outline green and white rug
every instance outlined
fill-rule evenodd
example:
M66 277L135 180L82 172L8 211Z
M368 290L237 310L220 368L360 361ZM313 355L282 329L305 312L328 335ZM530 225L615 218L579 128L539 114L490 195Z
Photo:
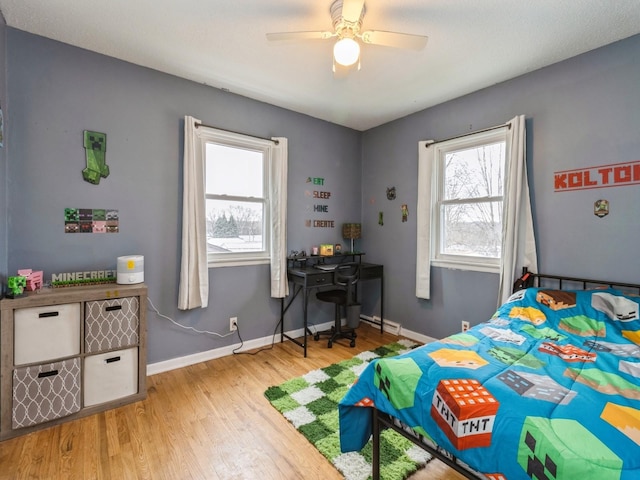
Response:
M265 395L274 407L328 459L344 476L346 480L365 480L371 477L372 440L359 452L340 453L338 404L349 388L371 360L383 357L391 357L415 348L419 344L406 340L401 341L380 347L372 351L363 352L350 359L311 372L267 389ZM386 480L402 480L423 466L431 459L430 455L394 431L388 429L381 434L381 479Z

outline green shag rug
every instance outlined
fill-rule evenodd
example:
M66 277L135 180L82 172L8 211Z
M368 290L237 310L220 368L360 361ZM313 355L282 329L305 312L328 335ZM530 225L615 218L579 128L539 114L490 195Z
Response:
M366 480L372 476L372 440L359 452L340 453L338 404L353 383L371 360L383 357L391 357L415 348L419 344L406 340L401 341L380 347L372 351L365 351L350 359L311 372L267 389L265 395L272 405L303 435L342 473L346 480ZM425 465L433 457L391 429L386 429L381 435L381 479L386 480L402 480Z

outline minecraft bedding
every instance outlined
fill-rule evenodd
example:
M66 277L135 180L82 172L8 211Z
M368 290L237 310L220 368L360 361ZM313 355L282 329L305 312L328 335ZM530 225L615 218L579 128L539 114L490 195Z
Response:
M470 330L424 346L397 357L372 361L339 404L341 448L343 452L361 450L372 431L370 406L387 413L490 479L569 479L628 480L640 478L640 321L638 315L640 298L611 289L603 290L567 291L531 288L516 293L495 313L491 320Z

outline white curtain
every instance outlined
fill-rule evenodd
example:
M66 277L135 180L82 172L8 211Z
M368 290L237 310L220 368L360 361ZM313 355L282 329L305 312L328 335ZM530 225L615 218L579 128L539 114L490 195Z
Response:
M416 297L430 300L430 272L431 242L431 209L434 156L434 152L433 141L421 141L418 145L418 195L416 212L417 224L417 247L416 270Z
M270 213L272 226L270 246L271 268L271 298L282 298L288 295L289 291L287 276L287 257L286 253L287 245L286 233L287 229L287 183L288 161L288 142L286 137L272 137L275 144L272 150L270 187Z
M498 297L498 305L504 303L511 294L513 282L520 276L522 267L526 267L533 272L537 272L537 256L530 198L526 167L526 149L525 116L521 115L516 117L509 122L510 127L507 137L507 163L503 210L502 253L500 268L500 279Z
M204 172L204 164L196 149L195 135L196 131L196 125L201 121L189 116L185 116L183 167L183 210L182 233L182 252L179 291L178 308L184 310L192 309L197 307L206 308L208 304L209 287L207 253Z

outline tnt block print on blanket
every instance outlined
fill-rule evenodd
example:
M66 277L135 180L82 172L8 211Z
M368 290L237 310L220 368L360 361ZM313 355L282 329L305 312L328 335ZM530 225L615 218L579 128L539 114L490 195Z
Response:
M499 404L495 398L481 383L474 379L452 379L440 381L434 394L430 414L455 447L460 450L470 448L487 446L491 444L491 434Z

